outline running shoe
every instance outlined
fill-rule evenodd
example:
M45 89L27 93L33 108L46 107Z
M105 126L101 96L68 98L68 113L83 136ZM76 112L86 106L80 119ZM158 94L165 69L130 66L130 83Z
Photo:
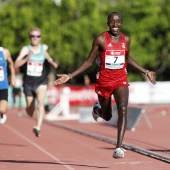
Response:
M5 114L1 114L0 117L0 124L4 124L5 123L7 119L7 115Z
M35 125L33 128L33 131L37 138L38 137L40 136L40 131Z
M116 148L114 152L112 157L116 159L123 158L124 158L124 153L126 150L122 148Z
M95 112L94 108L99 107L97 108L101 108L98 102L95 102L93 106L93 108L92 115L95 121L97 121L100 116L96 113Z

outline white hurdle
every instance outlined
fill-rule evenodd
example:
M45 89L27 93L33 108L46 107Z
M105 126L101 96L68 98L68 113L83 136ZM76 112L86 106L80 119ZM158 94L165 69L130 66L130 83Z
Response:
M61 92L60 97L61 95L60 100L60 101L48 114L44 116L44 119L51 121L56 120L69 120L73 119L72 120L80 118L78 114L70 114L70 106L69 99L70 93L70 89L69 87L65 87L61 89L60 94Z

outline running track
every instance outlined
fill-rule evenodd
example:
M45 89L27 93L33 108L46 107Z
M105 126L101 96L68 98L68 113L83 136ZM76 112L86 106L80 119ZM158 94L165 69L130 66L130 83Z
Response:
M51 122L45 121L43 125L42 132L40 138L36 138L32 132L32 128L35 124L35 120L26 116L18 117L16 109L10 109L8 112L8 119L5 125L0 125L0 170L93 170L98 169L109 170L113 169L124 170L170 170L170 163L136 152L133 150L126 150L124 159L113 159L112 156L115 145L106 141L107 140L102 141L101 137L107 139L116 140L117 128L109 126L104 123L80 123L77 121L55 121ZM152 126L150 129L142 116L134 132L127 130L125 136L124 143L127 144L160 154L170 159L170 134L169 136L170 128L170 107L166 106L144 106ZM95 139L93 135L98 136Z

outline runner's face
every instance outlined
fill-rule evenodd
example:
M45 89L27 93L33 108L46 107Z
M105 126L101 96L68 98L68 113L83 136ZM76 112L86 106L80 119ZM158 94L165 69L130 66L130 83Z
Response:
M122 23L121 18L119 14L112 14L109 19L108 22L108 24L110 31L111 34L116 36L116 35L120 33L120 29L122 25Z
M39 31L33 31L30 33L30 37L31 45L35 46L38 45L39 45L39 44L41 40L41 32Z

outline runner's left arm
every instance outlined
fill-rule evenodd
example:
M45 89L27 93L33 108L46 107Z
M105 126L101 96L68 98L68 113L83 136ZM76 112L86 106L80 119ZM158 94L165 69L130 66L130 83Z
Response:
M132 67L143 73L148 77L152 84L156 84L155 75L156 73L152 71L150 71L140 66L130 55L130 38L126 36L126 43L127 41L126 46L128 50L128 51L126 55L126 60L127 64L131 65Z
M58 63L54 61L50 55L49 54L47 50L48 50L48 46L46 44L42 45L44 46L44 50L45 56L48 62L55 68L59 67L58 66Z

